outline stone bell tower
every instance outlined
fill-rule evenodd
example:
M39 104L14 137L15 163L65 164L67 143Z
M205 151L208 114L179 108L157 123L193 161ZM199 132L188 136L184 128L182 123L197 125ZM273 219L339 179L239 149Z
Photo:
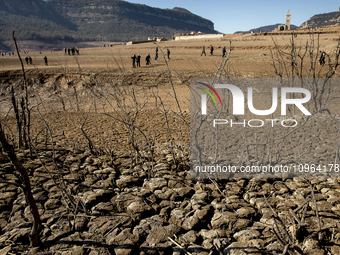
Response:
M286 16L285 27L286 30L290 30L291 17L290 10L288 10L288 12Z

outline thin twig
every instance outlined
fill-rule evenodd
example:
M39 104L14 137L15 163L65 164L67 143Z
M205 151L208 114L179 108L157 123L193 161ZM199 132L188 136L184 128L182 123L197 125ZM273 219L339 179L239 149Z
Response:
M185 250L184 247L183 247L179 244L169 237L167 238L172 242L178 247L183 250L186 254L191 255L192 255L192 254Z

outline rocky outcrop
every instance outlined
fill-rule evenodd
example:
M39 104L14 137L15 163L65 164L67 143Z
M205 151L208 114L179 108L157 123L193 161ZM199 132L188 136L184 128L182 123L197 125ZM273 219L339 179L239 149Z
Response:
M145 40L149 38L160 37L170 38L177 33L189 33L192 31L200 31L203 33L216 33L213 22L180 8L168 9L161 9L139 4L135 4L119 0L97 0L93 1L81 0L70 1L56 0L32 0L28 2L24 0L3 0L1 2L3 7L0 11L0 27L2 31L0 35L0 41L7 41L9 36L15 28L17 40L33 40L41 42L47 42L58 45L60 41L76 42L83 41L97 41L99 38L106 41L112 41L121 42Z
M302 29L309 28L318 28L331 25L340 24L340 13L338 12L329 12L331 13L319 14L313 16L305 22L300 25L301 30Z

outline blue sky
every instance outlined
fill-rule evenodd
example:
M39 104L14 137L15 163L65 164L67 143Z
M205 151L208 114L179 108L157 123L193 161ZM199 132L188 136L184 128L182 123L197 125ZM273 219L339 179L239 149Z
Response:
M291 24L299 26L304 22L314 15L317 14L339 11L340 2L333 0L285 0L232 0L174 0L170 1L160 0L126 0L129 2L143 4L154 7L165 8L181 7L187 9L193 13L210 20L214 23L215 30L224 33L233 33L236 31L242 31L263 26L279 23L284 23L286 15L289 9L291 13Z

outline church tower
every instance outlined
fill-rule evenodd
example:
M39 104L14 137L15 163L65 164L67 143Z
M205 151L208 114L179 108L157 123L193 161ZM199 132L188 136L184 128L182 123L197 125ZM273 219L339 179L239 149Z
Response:
M286 16L285 28L286 30L290 30L291 17L290 10L288 10L288 12Z

